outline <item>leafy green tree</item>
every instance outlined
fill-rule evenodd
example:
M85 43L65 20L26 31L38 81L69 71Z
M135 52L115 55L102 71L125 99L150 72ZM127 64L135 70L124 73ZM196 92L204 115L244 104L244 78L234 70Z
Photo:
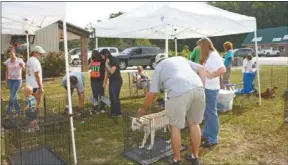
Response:
M152 44L150 40L146 39L136 39L135 44L136 42L136 46L152 46Z

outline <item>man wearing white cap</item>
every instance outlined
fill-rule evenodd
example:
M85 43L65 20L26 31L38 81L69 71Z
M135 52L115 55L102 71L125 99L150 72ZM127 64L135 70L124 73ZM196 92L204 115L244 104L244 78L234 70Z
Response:
M36 111L39 112L39 108L40 106L41 100L44 90L43 91L42 74L42 68L40 63L38 59L42 56L40 55L46 53L46 52L42 47L38 46L34 46L31 50L31 56L28 60L26 66L26 84L32 87L33 89L33 94L36 98L37 103L36 104Z
M198 155L201 139L201 131L199 125L202 122L205 109L205 93L203 85L205 81L205 71L204 67L196 63L189 61L183 57L175 57L167 58L167 55L163 54L158 54L155 59L156 65L152 78L149 92L147 93L143 107L138 110L138 115L140 116L144 115L147 109L151 104L156 95L160 90L162 84L168 92L166 106L165 106L171 127L171 141L174 154L173 165L181 165L180 157L181 139L181 131L185 126L186 117L189 124L191 140L191 148L192 154L188 155L192 164L197 165L199 164Z

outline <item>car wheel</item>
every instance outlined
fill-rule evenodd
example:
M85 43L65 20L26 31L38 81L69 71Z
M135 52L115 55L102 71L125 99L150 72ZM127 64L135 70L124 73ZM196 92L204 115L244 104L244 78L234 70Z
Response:
M154 59L152 60L151 60L150 64L150 68L153 69L155 69L156 65L156 63Z
M72 64L74 65L78 65L79 61L78 59L73 59Z
M267 53L266 56L270 56L270 53Z
M147 67L147 65L142 65L143 69L146 69Z
M119 67L121 70L125 70L127 67L127 62L125 61L120 61L119 63Z

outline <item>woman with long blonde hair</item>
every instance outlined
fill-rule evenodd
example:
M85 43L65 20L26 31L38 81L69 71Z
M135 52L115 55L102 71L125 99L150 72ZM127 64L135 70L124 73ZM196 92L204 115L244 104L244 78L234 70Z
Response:
M205 89L206 101L206 107L204 116L205 122L205 126L202 135L203 140L202 147L210 147L218 143L218 138L217 138L219 130L219 121L217 111L217 100L216 100L220 87L220 76L222 76L226 71L222 58L214 47L212 41L208 38L203 38L199 40L200 52L201 52L200 63L205 67L206 71Z

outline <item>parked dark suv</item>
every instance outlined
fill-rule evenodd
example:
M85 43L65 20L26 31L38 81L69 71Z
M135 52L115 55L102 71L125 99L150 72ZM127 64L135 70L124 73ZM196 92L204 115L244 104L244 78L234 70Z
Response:
M126 49L117 56L120 62L120 69L123 70L127 68L129 66L137 66L141 65L144 69L145 68L149 65L151 69L154 69L156 64L155 61L155 56L160 53L164 53L163 52L159 47L132 47Z

